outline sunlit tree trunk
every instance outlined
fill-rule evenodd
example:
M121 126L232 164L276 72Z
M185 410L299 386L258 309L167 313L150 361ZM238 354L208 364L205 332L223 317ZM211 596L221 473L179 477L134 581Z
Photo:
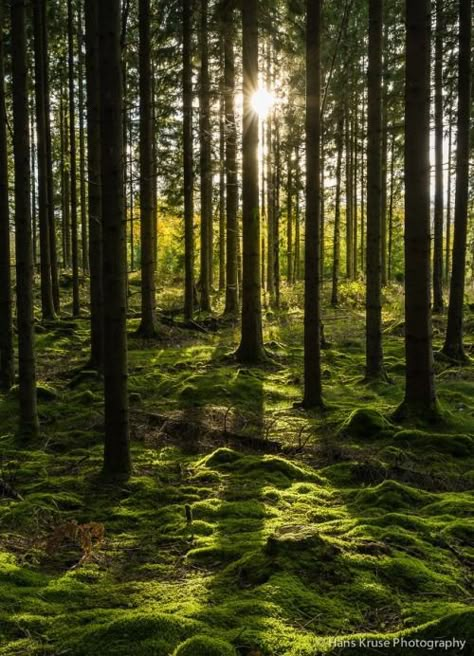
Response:
M88 272L89 268L88 255L88 243L86 192L85 163L85 141L84 118L85 114L84 99L84 85L83 76L84 62L83 47L82 6L79 2L77 20L78 24L77 29L77 42L78 98L79 120L79 184L81 231L81 263L83 272Z
M443 75L442 71L443 63L443 10L441 0L436 0L436 26L435 49L435 176L434 232L433 249L433 312L438 313L442 312L444 307L443 294L443 223L444 197L443 180L444 176L443 165L443 143L444 139L443 130Z
M459 35L458 82L457 137L456 164L456 178L454 216L454 230L451 279L447 330L443 353L454 360L462 362L467 360L463 344L463 318L468 218L469 172L469 151L471 87L471 35L472 13L471 0L459 0Z
M339 302L339 279L340 257L340 211L341 189L342 167L343 140L344 120L342 114L338 119L336 133L336 147L337 153L336 168L335 211L334 226L333 249L332 280L331 304L334 308Z
M78 227L77 222L77 173L76 150L75 106L74 63L74 29L72 0L68 0L68 70L69 92L69 144L70 166L70 191L71 225L72 269L73 305L72 303L73 316L79 316L80 310L79 279Z
M252 96L258 87L258 0L242 0L243 50L243 140L242 149L243 247L242 290L242 312L241 341L236 354L238 360L256 364L264 358L261 300L260 257L259 177L258 172L258 117L252 107Z
M15 245L18 346L19 374L20 432L26 439L37 437L39 430L37 407L36 378L36 368L34 344L33 279L31 225L29 127L27 47L26 28L26 0L11 0L11 38L12 72L13 126L13 144L15 175Z
M429 161L430 139L430 42L431 0L406 1L406 78L405 101L405 330L406 376L405 397L396 414L396 418L413 417L429 417L436 413L436 400L433 365L432 340L432 327L430 305L430 165Z
M129 448L129 415L127 381L126 286L126 255L125 232L126 221L124 203L123 170L124 162L122 121L123 99L120 38L120 0L101 0L98 11L99 42L101 159L103 242L104 337L104 378L105 426L104 473L109 476L128 476L131 466Z
M305 290L304 313L304 392L303 405L307 408L322 407L320 340L320 213L321 209L320 198L320 143L321 65L320 61L321 53L320 43L321 35L321 0L307 0L306 7L307 16L306 21L306 221L305 254Z
M221 32L219 43L219 58L222 71L219 80L219 280L218 284L220 293L225 290L226 283L226 279L225 275L226 271L225 252L226 242L225 238L226 224L226 202L225 193L226 189L225 182L225 153L226 133L225 110L225 87L224 62L224 36Z
M193 5L192 0L182 0L183 50L183 173L184 195L184 222L185 244L185 276L184 315L187 320L192 319L194 308L194 239L193 234L194 214L193 191L194 178L193 169L193 146L192 105L193 101L192 78L192 17Z

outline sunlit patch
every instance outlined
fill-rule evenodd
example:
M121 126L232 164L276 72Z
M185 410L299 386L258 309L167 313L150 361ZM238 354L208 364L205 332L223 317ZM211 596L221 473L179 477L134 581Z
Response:
M265 119L268 115L272 107L275 103L275 99L273 95L266 89L264 87L260 87L252 96L252 107L254 111L258 114L260 118Z

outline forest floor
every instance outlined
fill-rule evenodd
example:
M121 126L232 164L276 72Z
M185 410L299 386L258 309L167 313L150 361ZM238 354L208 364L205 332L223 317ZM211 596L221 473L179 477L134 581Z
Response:
M88 356L89 340L87 318L37 327L39 391L42 438L37 444L21 444L15 436L16 392L0 399L0 477L3 495L0 499L0 656L46 655L97 656L314 656L318 654L474 654L474 366L457 367L437 360L435 376L444 418L436 425L397 426L390 417L403 395L402 289L389 288L384 318L385 362L392 384L364 385L363 287L355 283L342 286L341 308L324 310L326 349L322 352L326 413L310 415L292 406L301 398L302 336L301 289L284 293L285 310L265 313L265 341L273 359L262 368L241 367L231 358L238 341L238 327L205 321L207 333L185 329L167 313L160 341L145 341L133 335L139 319L130 319L130 385L133 473L129 481L114 487L99 478L102 455L102 381L83 368ZM468 640L466 647L426 649L400 645L400 638ZM384 637L391 642L388 647L342 646L338 641L356 636ZM467 310L466 329L468 348L474 356L474 312ZM172 290L160 295L160 305L168 309L179 301ZM445 318L435 317L435 345L441 346Z

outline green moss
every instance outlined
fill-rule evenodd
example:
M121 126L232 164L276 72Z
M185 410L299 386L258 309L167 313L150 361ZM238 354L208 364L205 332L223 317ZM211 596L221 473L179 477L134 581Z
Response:
M190 638L180 645L178 647L174 652L174 656L237 656L237 653L233 646L229 643L217 638L213 638L205 635L198 635Z
M341 433L357 438L364 439L370 439L378 437L385 437L393 432L393 426L380 412L372 408L358 408L352 412L348 418L343 424L341 428Z
M410 429L397 432L394 436L394 440L401 445L414 449L426 450L430 454L433 450L451 455L457 457L469 457L474 455L474 438L467 435L456 435L429 433L420 430Z
M394 511L405 510L409 512L416 508L435 502L437 500L437 496L410 486L391 480L387 480L376 486L360 490L355 496L354 503L359 507L367 509Z

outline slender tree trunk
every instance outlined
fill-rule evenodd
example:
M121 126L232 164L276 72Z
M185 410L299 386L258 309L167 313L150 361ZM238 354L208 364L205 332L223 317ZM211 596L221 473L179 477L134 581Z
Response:
M380 248L381 256L381 282L382 286L386 286L387 282L387 172L388 150L388 92L385 80L388 76L387 65L387 56L384 59L384 67L382 81L382 116L381 139L381 205L380 214L381 230L380 234L381 244ZM387 32L385 29L383 37L383 50L385 51L387 43Z
M352 221L352 178L351 155L351 141L350 137L351 119L348 104L346 104L345 137L346 178L345 182L346 190L346 206L345 210L346 220L346 277L351 280L353 269L353 264L352 260L353 252L353 242L352 238L353 234Z
M325 223L325 164L324 129L324 125L321 117L321 142L320 147L321 151L320 160L320 174L321 178L320 205L321 205L320 212L320 272L321 286L324 282L325 256L325 232L326 228Z
M388 282L392 281L393 267L393 221L394 199L394 186L395 188L394 171L395 157L394 153L395 133L393 128L391 139L390 158L390 192L389 201L388 224L388 250L387 273Z
M241 341L236 354L238 360L256 364L264 358L261 299L260 258L259 178L258 173L258 117L252 108L252 95L258 86L258 0L242 0L243 50L243 132L242 158L243 224L242 310Z
M77 212L77 173L76 150L75 109L74 63L74 33L72 0L68 0L68 70L69 92L69 137L70 159L70 190L71 212L71 234L72 256L72 272L73 302L72 306L73 316L79 316L80 310L79 281L79 266Z
M305 408L321 407L323 403L322 398L321 371L320 336L320 213L321 209L320 198L320 142L321 64L320 60L321 54L320 44L321 34L321 0L307 0L306 7L306 167L306 221L305 254L305 291L304 314L304 395L303 404Z
M440 313L444 310L443 291L443 227L444 197L443 180L444 176L443 165L443 142L444 138L443 131L443 75L442 71L443 63L443 10L441 0L436 0L435 73L435 189L433 259L433 313Z
M40 242L40 260L41 302L43 320L52 320L55 315L53 300L51 269L49 219L48 170L46 121L46 113L45 86L43 61L44 55L43 49L42 4L43 0L35 0L33 13L34 21L35 80L35 91L38 173L38 207Z
M432 331L430 304L430 169L429 161L430 141L430 44L431 0L406 1L406 19L407 23L406 44L405 136L405 320L406 384L404 401L396 413L396 418L413 417L432 417L437 410L433 368Z
M201 238L200 267L201 309L206 312L211 311L210 294L210 275L212 264L212 249L210 251L212 222L212 185L211 152L210 103L208 40L208 0L201 0L201 20L200 39L201 61L199 98L200 108L200 183L201 205Z
M365 94L363 91L362 98L361 127L361 171L360 175L361 179L361 195L360 230L360 267L361 271L365 271L366 260L365 259L365 240L366 242L365 229L366 199L365 197L366 187L366 177L365 173L366 159L365 138L366 130L366 105Z
M293 274L294 269L293 264L293 185L293 174L292 151L291 146L288 151L287 164L287 281L289 285L292 285L294 281Z
M381 232L382 220L382 177L383 173L382 160L382 55L383 33L383 0L369 0L369 48L368 71L368 138L367 161L367 273L366 296L366 380L372 380L384 377L383 366L381 290L382 278L382 236Z
M86 191L85 168L85 148L84 117L85 113L84 104L83 73L84 64L83 57L83 39L82 16L82 11L81 2L78 5L78 27L77 31L78 51L78 96L79 118L79 181L80 197L81 219L81 240L82 268L83 272L88 272L89 268L88 255L88 249Z
M225 148L226 190L226 289L225 314L236 315L238 311L239 298L238 289L238 219L237 215L238 205L237 149L237 131L235 117L235 75L234 52L233 0L226 0L224 7L224 65L225 93L224 97L226 130L225 135L226 140Z
M128 162L129 167L128 176L129 181L130 211L130 216L129 220L130 226L130 271L135 271L135 241L134 228L135 224L134 217L134 211L135 207L134 198L134 182L133 177L134 173L133 166L133 151L132 147L133 141L132 126L132 122L129 120L128 133L130 148L130 158Z
M331 299L331 306L336 307L339 303L339 279L340 257L340 211L341 189L342 167L343 138L344 124L343 115L338 118L336 136L336 148L337 152L336 171L335 209L333 248L332 288Z
M468 359L465 353L463 343L463 318L468 217L469 175L469 153L471 86L471 36L472 14L471 0L459 0L458 108L457 113L456 185L455 190L454 225L454 231L451 280L446 339L443 348L443 353L454 360L462 362Z
M273 244L274 254L273 258L274 266L275 306L276 308L280 308L280 199L281 177L280 135L279 124L279 120L275 117L275 129L274 182L274 194L273 227L274 231L273 236Z
M31 103L30 113L31 117L30 122L30 151L31 155L30 159L31 175L31 196L32 228L32 242L33 264L34 273L37 269L38 260L37 255L37 209L36 178L35 171L37 167L36 149L35 142L35 131L34 110L33 103Z
M4 8L2 2L0 8L0 390L6 391L13 385L14 377L13 329L12 322L12 295L10 261L10 240L8 170L8 148L6 128L7 124L5 97L4 74Z
M125 229L126 223L123 184L123 142L122 121L123 99L120 36L121 19L120 0L101 0L98 11L100 74L100 118L103 241L104 335L104 372L105 428L104 473L111 476L128 476L131 466L129 448L129 417L127 381L126 286L126 240Z
M451 230L452 208L452 126L452 106L451 104L449 114L448 145L448 163L447 168L448 176L447 195L446 218L446 233L445 274L445 284L447 285L450 279L451 257Z
M192 105L193 101L192 80L192 22L193 0L182 0L183 17L183 166L184 188L184 221L185 243L185 278L184 315L187 320L192 319L194 308L194 238L193 234L194 216L193 189L194 182L193 167L193 148Z
M353 200L352 204L353 210L353 274L354 278L357 278L358 272L358 123L359 119L357 102L355 99L354 104L354 111L352 135L352 139L353 163L352 167L353 171L353 183L352 187L353 193Z
M34 346L33 276L31 232L30 178L28 78L25 0L11 0L11 41L12 63L13 127L13 144L15 175L15 235L17 315L19 373L20 433L25 438L37 437L39 430L37 407L35 351Z
M103 328L102 234L102 201L100 172L101 168L100 153L100 92L99 69L98 36L98 7L95 0L85 0L86 46L87 115L88 153L89 246L90 280L91 324L91 345L90 366L95 369L102 370L104 345Z
M219 43L220 59L220 64L222 68L222 72L219 79L219 291L224 292L226 285L226 261L225 263L226 243L225 237L226 229L226 204L225 193L226 189L225 180L225 150L226 136L225 107L225 85L224 64L224 36L221 32Z
M274 304L275 300L275 263L274 259L275 255L274 241L275 229L274 225L275 221L275 203L274 198L275 190L274 179L275 181L274 170L274 118L272 109L271 108L266 120L266 133L265 137L266 151L267 206L267 290L270 304ZM266 79L266 85L270 88L272 83L271 76L271 60L270 47L268 45Z
M154 255L153 217L153 159L152 146L153 132L152 128L151 87L151 54L150 31L150 0L139 0L139 76L140 98L140 205L141 219L140 224L141 246L141 323L138 331L141 336L152 339L156 334L156 305Z

